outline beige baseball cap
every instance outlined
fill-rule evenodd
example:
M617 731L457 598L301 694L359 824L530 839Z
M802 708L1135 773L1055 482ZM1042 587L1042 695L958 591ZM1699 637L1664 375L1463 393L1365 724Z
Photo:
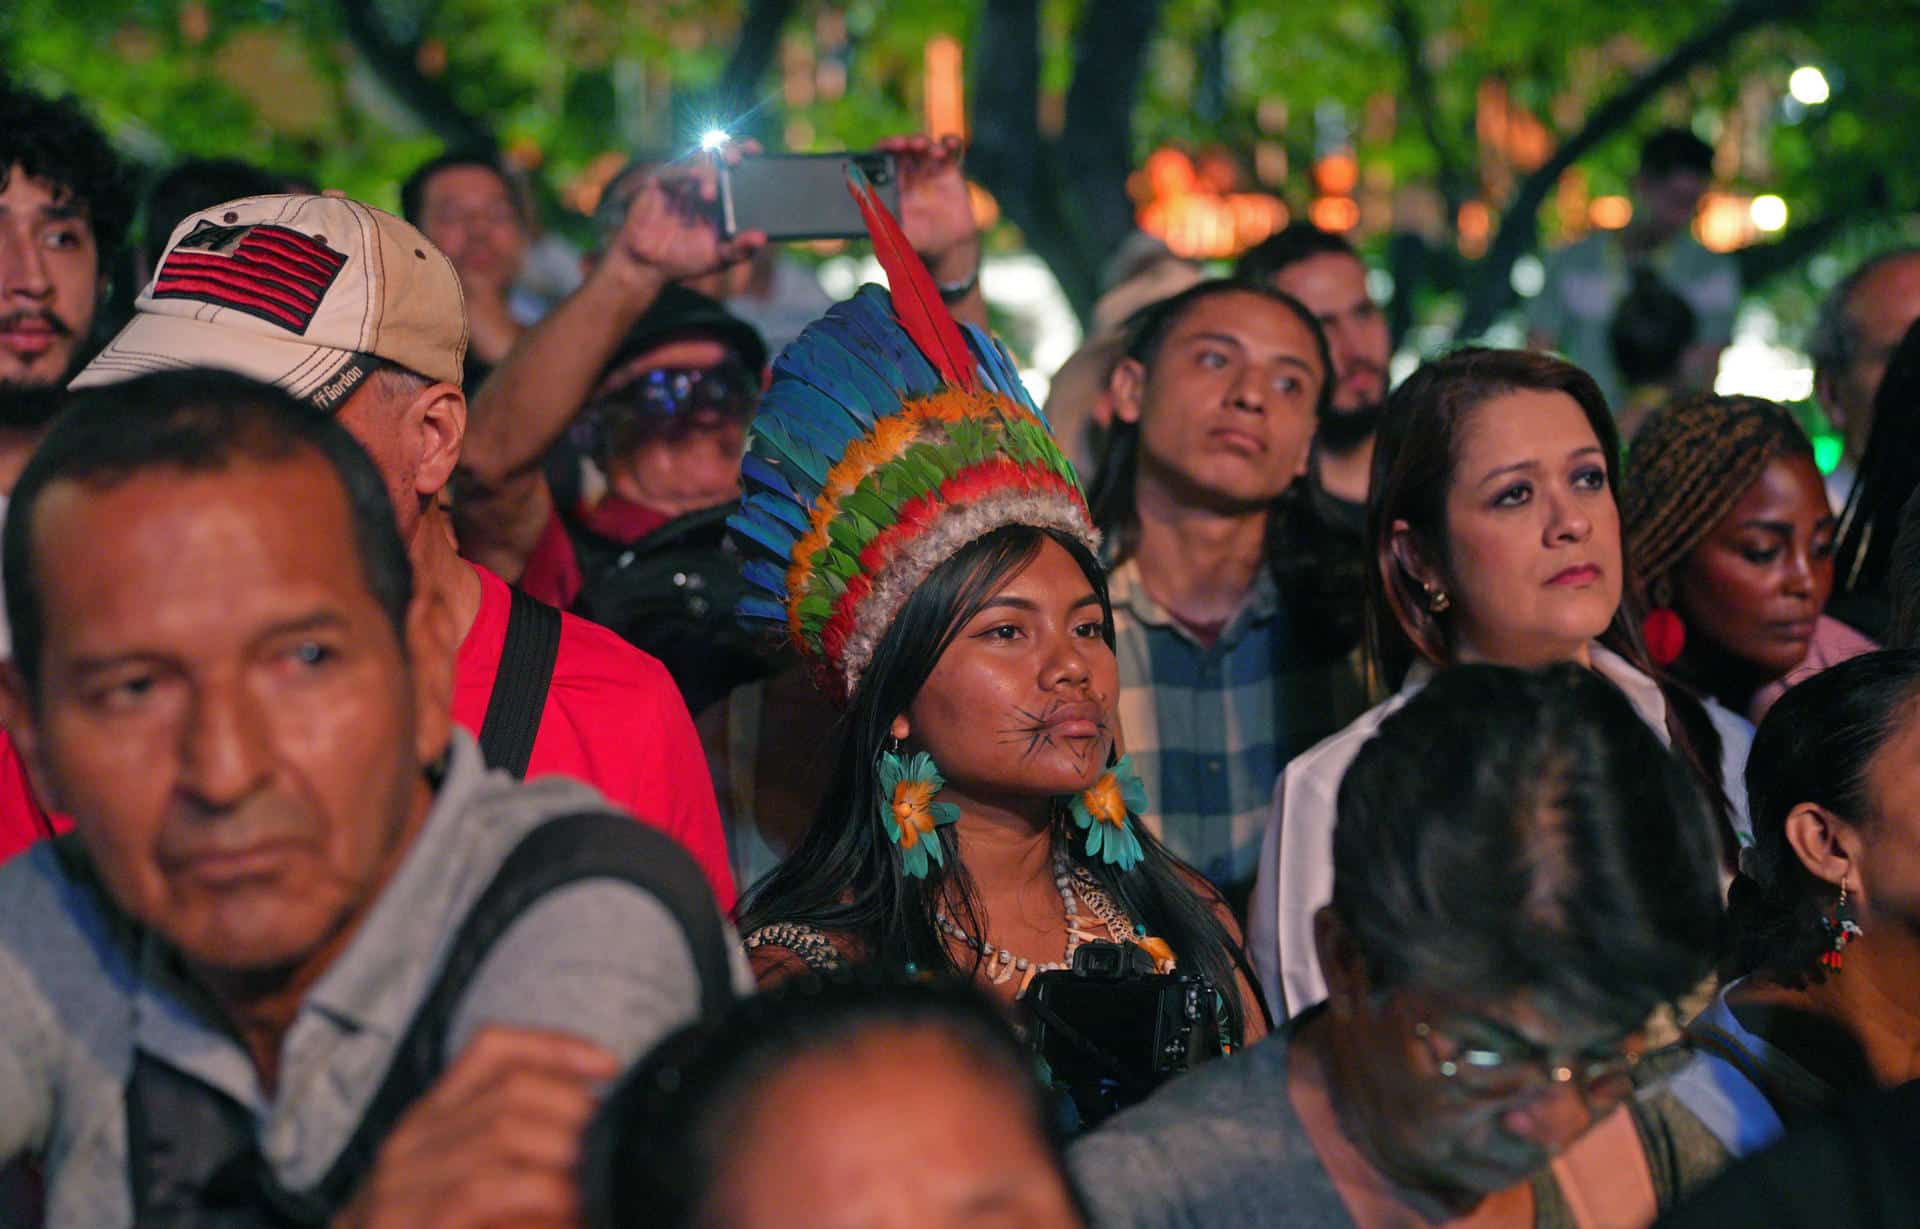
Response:
M460 385L469 333L460 282L449 260L414 227L397 217L343 197L280 195L240 198L191 215L175 229L152 280L136 300L136 314L99 355L70 382L73 389L116 383L152 371L188 367L219 367L272 383L326 411L337 409L367 375L390 363L430 379Z

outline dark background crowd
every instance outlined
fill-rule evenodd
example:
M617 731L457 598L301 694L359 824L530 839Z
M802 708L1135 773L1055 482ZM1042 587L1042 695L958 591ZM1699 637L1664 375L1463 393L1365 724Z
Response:
M1140 74L1161 15L1130 3L1074 31L1072 90L1044 138L997 124L1048 24L984 4L970 100L949 34L924 38L922 116L873 132L890 196L848 196L849 237L793 244L721 222L721 193L776 141L769 118L728 104L779 60L793 145L815 102L792 87L804 43L810 86L858 107L847 64L888 15L835 5L780 43L788 6L749 5L718 87L665 107L658 150L564 173L463 116L440 36L342 2L350 53L435 134L388 177L259 145L157 159L116 89L57 63L0 66L0 1225L1912 1225L1920 1211L1912 1082L1920 1070L1920 431L1920 262L1902 177L1783 200L1824 106L1882 106L1867 52L1847 71L1810 68L1826 27L1794 5L1737 2L1646 64L1554 148L1524 92L1481 83L1478 184L1442 156L1438 229L1360 157L1395 120L1290 95L1238 147L1134 149L1128 123L1087 119L1166 85L1085 86L1104 58ZM1796 71L1766 106L1659 93L1746 38ZM1240 33L1223 17L1191 40L1190 105L1217 119ZM1286 175L1288 105L1316 113L1306 175ZM227 6L187 4L165 36L207 45ZM100 54L153 70L131 15ZM1602 149L1623 191L1592 194L1576 159ZM1435 52L1403 108L1439 115ZM667 19L691 55L701 19ZM1435 14L1400 5L1400 38Z

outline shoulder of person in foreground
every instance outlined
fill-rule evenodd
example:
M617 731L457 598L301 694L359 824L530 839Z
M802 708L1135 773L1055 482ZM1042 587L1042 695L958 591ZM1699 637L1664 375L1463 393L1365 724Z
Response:
M608 629L573 615L563 614L561 643L547 705L564 717L581 763L560 769L587 777L617 805L674 836L704 869L723 910L732 910L737 895L715 793L704 749L680 692L664 665ZM538 744L532 771L542 770Z
M131 1002L134 978L133 928L109 905L93 880L76 837L69 836L42 842L0 866L0 1165L23 1153L37 1153L45 1149L63 1111L86 1107L93 1100L70 1082L91 1069L101 1081L109 1080L120 1056L130 1053Z
M704 986L694 945L717 930L727 963L725 995L752 988L738 943L709 891L688 893L680 903L628 879L605 872L566 880L536 898L507 925L476 968L456 1007L447 1036L447 1057L459 1055L478 1030L489 1025L554 1030L594 1042L623 1062L632 1061L657 1039L701 1014ZM585 812L618 814L597 792L562 776L523 783L490 780L474 798L476 809L532 808L546 818L529 826L521 840L533 839L554 817ZM705 879L704 870L690 854L683 873ZM689 916L689 910L714 910L714 917Z
M1320 1163L1286 1097L1287 1045L1278 1035L1175 1080L1146 1101L1122 1113L1071 1146L1067 1160L1091 1210L1094 1229L1137 1229L1214 1226L1287 1227L1349 1226L1326 1183ZM1301 1175L1315 1175L1333 1202L1329 1207L1307 1194Z

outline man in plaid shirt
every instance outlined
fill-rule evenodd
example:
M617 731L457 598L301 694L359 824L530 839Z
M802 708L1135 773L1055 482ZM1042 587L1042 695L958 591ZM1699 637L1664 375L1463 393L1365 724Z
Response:
M1177 855L1195 865L1238 909L1254 875L1274 782L1288 759L1339 728L1364 708L1352 611L1324 610L1289 490L1303 471L1316 424L1330 397L1328 345L1311 312L1271 287L1244 281L1209 281L1143 310L1129 327L1126 354L1111 377L1116 417L1091 501L1106 538L1122 685L1119 709L1123 738L1151 796L1145 822Z

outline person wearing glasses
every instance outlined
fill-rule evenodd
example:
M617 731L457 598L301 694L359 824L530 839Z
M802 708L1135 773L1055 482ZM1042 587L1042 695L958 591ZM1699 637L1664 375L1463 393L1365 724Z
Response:
M1672 1193L1671 1162L1642 1148L1631 1096L1649 1012L1686 994L1709 970L1721 931L1717 849L1692 772L1657 737L1618 688L1594 672L1565 663L1540 670L1465 664L1443 672L1382 723L1356 756L1338 792L1332 900L1314 916L1314 936L1330 993L1264 1041L1181 1080L1077 1143L1069 1160L1100 1225L1112 1229L1214 1224L1279 1229L1331 1226L1647 1224Z

